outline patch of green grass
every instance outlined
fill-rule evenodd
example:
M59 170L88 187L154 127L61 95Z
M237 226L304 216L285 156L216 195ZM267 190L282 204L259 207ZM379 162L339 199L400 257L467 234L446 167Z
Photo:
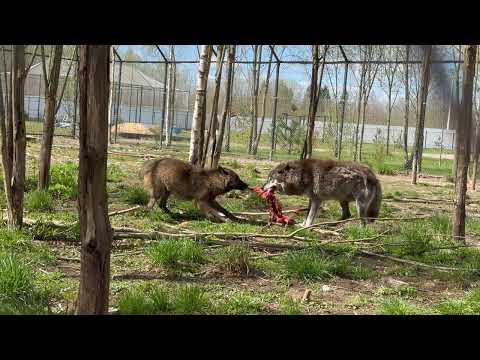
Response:
M406 256L404 255L416 256L420 256L432 248L432 242L433 240L430 228L425 222L412 222L404 226L399 234L393 235L395 236L386 237L384 242L387 247L388 251L395 255Z
M127 315L145 315L154 314L154 308L153 303L148 297L145 292L138 288L129 289L119 298L118 305L119 313Z
M250 192L245 198L243 201L243 207L246 209L263 209L267 207L265 200L261 198L258 194Z
M360 225L362 224L351 224L345 228L345 234L347 238L351 240L369 238L374 236L378 234L377 233L372 227L364 226Z
M211 310L212 306L206 294L202 288L196 285L189 284L180 286L177 290L173 301L174 307L174 311L179 314L206 314Z
M168 292L162 286L150 286L149 284L142 286L137 286L128 289L122 293L118 300L118 306L120 314L131 315L145 315L167 313L171 311L172 305L171 305Z
M432 225L431 229L435 232L443 235L447 235L451 233L451 227L452 225L450 216L448 216L444 214L440 214L436 213L430 220L431 225Z
M288 277L295 277L295 278L312 280L317 279L326 279L336 275L341 276L347 272L348 265L346 259L340 256L335 258L309 251L310 252L290 252L285 258L284 267Z
M386 286L388 287L383 286L381 287L377 290L378 294L385 296L390 296L394 295L398 297L405 298L413 298L417 295L418 291L415 287L408 285L400 285L398 286Z
M379 305L377 310L379 314L386 315L419 315L424 314L423 310L397 297L389 298L383 300Z
M295 299L290 296L286 296L280 303L280 305L279 309L282 314L287 315L298 315L302 314L302 306L300 301Z
M122 181L124 179L125 175L119 166L115 164L109 164L107 167L107 181L109 182L118 183Z
M27 176L25 180L25 192L29 192L34 190L37 189L38 185L38 179L34 176ZM2 180L2 187L3 185L3 178Z
M396 172L392 166L385 163L380 163L376 168L377 172L382 175L395 175L396 173Z
M168 270L177 270L185 266L191 266L203 262L204 256L204 248L200 243L189 239L168 239L152 244L147 253L154 264L163 266Z
M42 190L35 190L26 194L25 203L26 207L30 210L39 211L49 211L53 210L54 206L54 202L52 196L48 191Z
M78 193L78 186L77 182L78 176L78 165L73 162L68 162L60 164L52 164L50 171L50 180L49 191L56 196L73 200L77 197Z
M230 245L219 249L215 254L215 262L218 267L222 270L227 271L234 274L248 274L252 266L251 263L251 251L247 244L241 243L238 244Z
M480 314L480 287L472 290L462 299L448 299L439 304L435 306L435 310L440 314L445 315L467 315Z
M41 291L35 283L33 271L16 255L8 253L0 253L0 313L6 314L10 313L17 314L46 313L48 305L48 298L45 293Z
M237 170L241 168L241 164L235 158L234 160L225 162L225 166L230 168L234 170Z
M131 205L146 205L148 202L150 197L147 191L141 187L135 186L131 186L124 190L121 194L121 200Z
M216 313L222 314L235 315L246 315L257 314L261 313L264 308L264 304L261 300L254 296L253 296L246 292L234 292L233 294L229 294L227 298L224 302L217 306Z

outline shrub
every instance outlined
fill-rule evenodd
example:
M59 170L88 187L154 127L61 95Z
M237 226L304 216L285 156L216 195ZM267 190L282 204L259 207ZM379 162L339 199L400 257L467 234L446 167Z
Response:
M73 200L77 197L78 193L78 187L77 183L78 175L78 168L76 163L70 162L60 164L52 164L50 171L50 182L49 191L53 194L60 197L67 198Z
M121 199L125 202L132 205L146 205L148 202L150 197L147 191L140 187L128 187L123 193L122 191Z
M215 261L218 267L223 270L231 273L240 274L248 274L250 270L251 266L250 261L251 253L250 249L247 244L239 243L222 248L217 251Z
M54 205L53 199L51 195L48 191L42 190L34 190L34 191L26 194L25 204L28 209L32 210L41 211L41 210L46 211L50 211L53 209Z

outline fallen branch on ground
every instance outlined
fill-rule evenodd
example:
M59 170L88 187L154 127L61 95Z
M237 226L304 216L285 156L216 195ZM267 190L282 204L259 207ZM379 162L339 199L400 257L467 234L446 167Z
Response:
M134 207L122 210L119 210L111 212L107 215L111 216L109 217L117 215L122 214L136 210L142 207L141 205L136 205Z

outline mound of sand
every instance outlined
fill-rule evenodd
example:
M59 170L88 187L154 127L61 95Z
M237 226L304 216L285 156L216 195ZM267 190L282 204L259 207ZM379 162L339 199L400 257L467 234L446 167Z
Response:
M154 135L154 133L142 123L119 123L118 126L117 130L119 134L141 135L150 136ZM115 130L115 126L112 127L112 132L116 131Z

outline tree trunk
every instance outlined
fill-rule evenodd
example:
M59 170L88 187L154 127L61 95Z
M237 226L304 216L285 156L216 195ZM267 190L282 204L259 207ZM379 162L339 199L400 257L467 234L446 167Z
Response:
M391 125L391 115L392 111L391 98L391 94L392 90L390 86L388 93L388 111L387 126L387 130L386 149L386 154L389 155L390 133Z
M257 81L258 77L257 74L259 70L258 59L257 57L259 45L255 45L253 52L253 58L252 81L252 87L251 110L251 122L252 122L249 140L248 147L248 153L250 154L252 153L253 145L257 135L257 124L258 102L258 90Z
M274 89L274 97L273 112L272 116L271 135L270 151L269 156L269 160L272 161L273 159L273 155L275 150L276 136L276 118L277 114L278 94L278 84L280 72L280 62L277 62L276 73Z
M231 110L231 93L233 82L233 71L235 59L235 45L229 45L228 62L228 68L226 85L225 96L224 109L219 129L217 133L216 141L212 149L212 154L210 164L210 168L217 168L219 162L222 149L223 139L224 135L225 125L227 117Z
M175 90L174 86L175 78L175 71L174 64L170 63L169 66L168 82L167 97L167 115L165 123L165 146L169 147L171 143L171 139L170 135L171 133L171 129L173 125L173 117L172 119L173 111L173 99L175 95ZM172 44L170 47L170 60L174 60L174 48Z
M24 93L25 71L25 46L21 45L14 45L13 69L12 73L13 79L12 88L12 115L14 131L13 156L12 179L11 189L12 193L12 206L9 210L9 225L17 227L21 227L23 223L23 211L26 158L26 137L24 111Z
M252 153L252 154L256 156L262 132L263 126L265 118L267 97L269 89L269 83L271 75L271 67L273 56L273 50L271 50L268 65L266 79L264 88L264 92L262 106L262 114L257 136L254 145Z
M419 112L416 131L415 142L413 151L412 174L412 184L417 184L417 174L419 166L419 158L421 155L421 149L423 146L423 136L425 117L426 105L428 93L428 89L430 77L430 70L432 50L432 45L426 45L425 48L424 57L422 67L422 76L421 85L419 93L419 97L420 103L416 106L420 106Z
M478 113L476 113L476 126L474 146L473 164L472 179L472 190L476 190L476 184L478 165L480 153L480 119L478 115Z
M366 65L365 63L362 63L361 72L361 77L359 87L358 101L357 112L357 119L354 136L354 153L353 160L357 162L358 156L358 141L359 129L361 114L362 103L363 95L363 91L365 79Z
M109 62L109 46L103 45L81 45L80 50L80 67L79 71L80 89L80 141L78 185L79 193L78 197L80 228L81 250L80 282L76 314L106 314L108 310L110 274L110 255L112 239L112 231L109 220L106 186L108 134Z
M409 159L408 148L408 140L409 106L410 99L409 90L409 73L408 75L409 65L408 63L409 59L409 55L410 47L408 44L406 47L406 54L405 75L405 103L404 126L403 142L404 158L404 165L405 169L411 169L411 163Z
M54 53L53 59L50 59L49 75L44 74L47 80L47 87L45 90L45 95L46 101L44 115L42 141L39 157L39 172L38 189L43 190L47 189L49 184L49 174L51 159L51 155L54 131L55 127L55 119L57 104L57 96L60 72L63 48L63 45L55 45L53 53Z
M12 83L8 86L11 76L7 77L7 70L5 58L5 54L3 53L4 60L5 90L5 98L6 104L3 103L3 91L0 80L0 113L1 149L2 163L3 171L4 189L6 197L7 207L8 224L13 225L13 221L11 209L13 208L12 190L11 185L13 161L13 147L10 153L9 144L13 144L13 139L9 138L10 133L6 129L13 129L12 119L10 109L11 98L12 92L11 94Z
M202 122L204 122L204 111L206 104L206 93L208 78L209 66L211 59L211 45L202 45L201 53L197 76L196 93L192 123L192 127L190 143L189 158L189 162L193 165L200 165L203 146L202 148L201 138L203 137L202 130ZM204 123L203 124L203 130L204 128Z
M345 66L344 79L342 97L342 106L341 119L338 137L338 141L336 149L336 155L339 161L341 158L342 143L343 137L344 124L345 116L345 108L347 100L347 91L346 86L347 88L348 72L348 63L346 63Z
M233 66L232 70L231 89L229 103L230 101L230 106L228 115L227 128L226 136L225 151L228 152L230 151L230 139L231 121L232 117L233 99L234 82L235 76L235 66Z
M109 93L108 117L108 138L109 144L113 144L112 134L112 130L114 111L114 84L115 78L114 80L115 62L115 57L113 49L113 46L110 46L110 59L112 59L112 64L110 68L110 80L111 78Z
M211 149L213 151L215 140L216 142L216 136L215 136L218 125L218 106L220 90L222 74L223 64L223 60L225 52L225 45L219 45L217 51L216 71L215 80L215 84L214 95L212 105L212 110L210 115L210 119L209 126L205 143L205 148L203 154L201 163L203 168L205 166L209 151L207 150Z
M452 231L453 237L460 241L465 242L465 225L466 213L465 204L467 188L467 179L470 151L470 132L472 120L472 104L473 82L475 72L475 68L477 45L465 45L462 97L460 116L457 122L456 131L457 136L460 140L456 149L457 163L457 172L454 205L454 211Z
M361 133L359 149L358 156L359 161L362 161L362 152L364 136L365 123L366 111L367 106L368 102L368 98L366 97L364 97L363 107L362 118L362 122ZM364 94L365 96L367 95L365 94Z

